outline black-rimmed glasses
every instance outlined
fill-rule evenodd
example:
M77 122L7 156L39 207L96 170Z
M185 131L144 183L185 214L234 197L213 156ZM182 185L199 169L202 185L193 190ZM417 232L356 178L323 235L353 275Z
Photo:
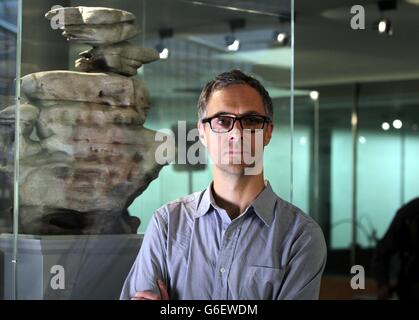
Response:
M250 114L250 115L239 116L223 115L217 115L203 119L201 123L209 123L211 128L213 132L220 133L226 133L232 130L234 126L236 121L239 121L242 129L251 130L263 129L266 123L270 123L272 121L269 117L261 115Z

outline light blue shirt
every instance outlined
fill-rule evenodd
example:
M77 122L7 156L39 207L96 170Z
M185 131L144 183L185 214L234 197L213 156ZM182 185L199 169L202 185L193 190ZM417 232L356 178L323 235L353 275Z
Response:
M163 280L166 284L171 299L269 299L318 299L321 280L326 261L326 247L323 234L317 223L298 208L283 200L274 193L269 183L244 213L232 221L225 210L216 205L212 193L212 183L206 190L189 195L166 205L156 211L148 226L140 251L122 289L121 299L130 299L137 291L151 291L158 294L157 279Z

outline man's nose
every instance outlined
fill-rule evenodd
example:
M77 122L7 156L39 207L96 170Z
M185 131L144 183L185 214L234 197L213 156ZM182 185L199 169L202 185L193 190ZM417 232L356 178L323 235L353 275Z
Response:
M229 133L229 139L232 140L237 140L242 139L243 134L242 129L240 122L241 121L236 120L232 129Z

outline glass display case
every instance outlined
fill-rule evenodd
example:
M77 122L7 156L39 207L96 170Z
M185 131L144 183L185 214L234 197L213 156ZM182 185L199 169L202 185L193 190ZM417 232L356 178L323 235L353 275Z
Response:
M274 135L265 153L265 175L278 195L308 211L310 206L309 191L293 194L293 183L308 184L307 177L311 159L311 140L308 128L294 127L293 96L308 96L308 90L293 91L293 6L290 0L278 1L100 0L94 1L0 0L0 72L0 215L1 299L118 299L123 282L138 252L143 234L154 211L168 202L190 193L205 189L212 180L211 165L208 161L191 161L186 155L191 147L199 142L197 136L189 138L197 123L197 100L204 85L220 72L238 69L257 77L266 87L274 102ZM170 145L166 162L160 162L156 155L162 143ZM306 143L294 147L293 137L296 132L306 138ZM293 151L301 155L297 163L293 161Z

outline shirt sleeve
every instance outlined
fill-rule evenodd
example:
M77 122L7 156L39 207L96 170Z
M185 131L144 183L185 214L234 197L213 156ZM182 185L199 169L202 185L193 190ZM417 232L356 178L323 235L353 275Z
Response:
M134 263L124 283L120 297L121 300L127 300L132 298L136 292L145 291L150 291L156 294L160 294L157 284L157 278L168 284L167 273L166 256L167 222L158 210L153 216L148 225L141 247Z
M315 300L319 298L322 275L326 264L327 254L327 249L323 233L318 225L314 224L307 227L297 239L292 246L289 261L286 269L282 287L277 299L294 300Z

